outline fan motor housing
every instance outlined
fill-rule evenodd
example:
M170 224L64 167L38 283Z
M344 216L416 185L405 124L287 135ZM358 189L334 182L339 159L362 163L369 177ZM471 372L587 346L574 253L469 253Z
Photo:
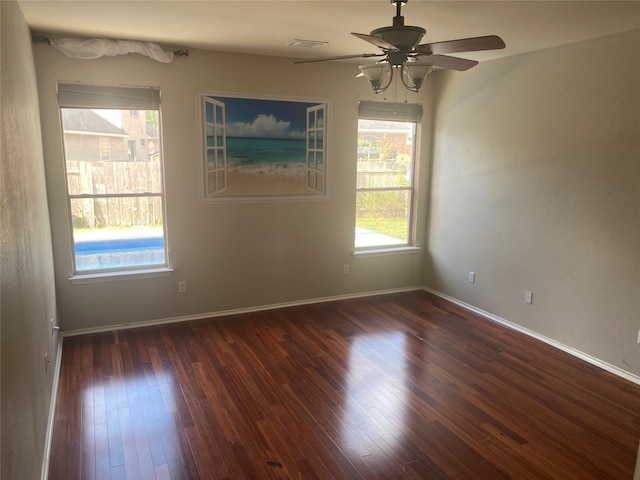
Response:
M371 31L370 35L378 37L397 48L398 50L406 52L411 51L419 44L426 31L424 28L412 26L403 26L399 27L393 26L383 27Z

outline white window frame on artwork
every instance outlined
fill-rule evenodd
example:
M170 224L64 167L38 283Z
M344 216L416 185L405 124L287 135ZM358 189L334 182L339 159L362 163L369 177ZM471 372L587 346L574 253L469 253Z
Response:
M321 98L309 98L250 95L229 92L201 91L196 96L199 153L197 166L198 172L198 183L197 190L201 202L209 204L234 203L304 202L311 201L326 201L329 195L330 155L330 144L331 106L329 100ZM305 103L313 105L307 109L307 121L308 123L311 115L316 119L320 110L323 122L321 130L317 125L313 125L314 139L321 138L321 143L310 143L309 128L307 124L304 175L305 194L276 195L278 194L244 196L232 194L228 180L229 170L233 168L228 159L229 109L223 105L224 121L218 123L207 121L207 104L213 104L217 99L211 97ZM212 145L211 132L222 132L222 143L224 148ZM215 159L221 159L218 165Z

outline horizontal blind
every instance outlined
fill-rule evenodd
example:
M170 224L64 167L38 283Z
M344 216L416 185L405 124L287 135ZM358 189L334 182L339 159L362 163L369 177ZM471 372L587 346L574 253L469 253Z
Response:
M160 89L153 87L118 87L87 85L71 83L58 83L58 105L63 108L95 108L141 110L151 110L158 109L160 104Z
M386 120L412 122L418 123L421 119L423 111L421 104L403 103L381 102L361 101L359 104L359 118L373 120Z

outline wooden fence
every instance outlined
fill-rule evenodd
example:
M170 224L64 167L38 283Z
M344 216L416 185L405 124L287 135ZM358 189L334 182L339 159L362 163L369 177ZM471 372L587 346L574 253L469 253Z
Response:
M85 161L69 161L66 166L69 195L93 195L98 197L92 198L71 198L71 206L74 228L102 228L148 226L162 225L163 213L161 193L162 189L160 163L153 161L132 162L128 161L94 162ZM137 195L141 196L106 197L106 195Z

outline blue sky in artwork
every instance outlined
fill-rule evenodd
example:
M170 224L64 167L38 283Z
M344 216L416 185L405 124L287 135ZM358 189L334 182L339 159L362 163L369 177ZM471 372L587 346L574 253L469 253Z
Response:
M304 139L306 134L306 109L311 106L318 105L318 103L257 99L211 96L225 104L227 136L232 137L273 138L293 138Z

